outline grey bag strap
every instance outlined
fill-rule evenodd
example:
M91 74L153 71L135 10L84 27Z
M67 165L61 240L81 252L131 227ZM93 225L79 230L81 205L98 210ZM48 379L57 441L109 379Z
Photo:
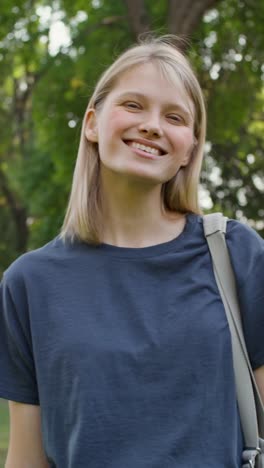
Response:
M244 338L236 289L236 285L233 271L225 239L227 219L220 212L203 216L204 231L212 258L215 277L224 305L231 333L233 354L234 371L235 375L237 398L245 444L247 448L257 448L259 443L259 434L264 437L264 410L261 398L256 383L249 359Z

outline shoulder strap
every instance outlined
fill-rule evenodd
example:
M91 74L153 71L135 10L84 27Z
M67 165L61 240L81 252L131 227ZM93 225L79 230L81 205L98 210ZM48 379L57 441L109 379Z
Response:
M233 357L234 369L238 404L245 441L246 448L254 448L258 447L259 431L262 438L264 434L264 413L262 401L258 390L248 355L244 338L236 289L236 283L225 239L227 219L220 212L203 216L204 230L205 236L207 240L213 263L213 267L216 280L225 309L230 329L232 341Z

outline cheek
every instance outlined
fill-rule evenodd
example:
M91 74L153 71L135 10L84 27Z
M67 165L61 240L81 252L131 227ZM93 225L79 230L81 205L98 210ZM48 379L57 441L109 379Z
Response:
M112 149L113 150L120 145L120 139L123 135L126 128L130 126L127 118L122 111L116 109L106 112L105 110L102 116L103 118L99 121L98 125L99 135L99 151L101 155L107 150Z
M124 126L125 121L124 117L123 112L117 110L113 110L113 111L109 113L108 118L106 124L109 131L111 133L117 132L121 130Z
M136 114L125 112L121 109L114 109L108 114L108 118L106 123L105 123L107 130L108 133L112 135L117 134L121 134L132 126L136 125L137 121Z
M194 136L192 130L188 128L180 128L180 126L178 130L171 133L171 140L173 143L174 148L181 149L184 151L188 151L192 148L194 140Z

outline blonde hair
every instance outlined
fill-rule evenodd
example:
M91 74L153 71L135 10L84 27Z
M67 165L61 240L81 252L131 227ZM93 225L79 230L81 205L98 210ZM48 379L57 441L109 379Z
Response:
M83 122L77 159L74 173L71 193L61 233L63 239L78 240L99 245L102 241L102 230L103 226L100 196L100 161L98 151L98 144L88 141L85 135L85 128L87 111L92 108L97 109L102 105L105 99L123 73L138 65L150 62L158 65L163 73L170 79L180 81L194 105L195 112L194 119L194 135L196 143L193 150L191 159L187 166L181 167L177 174L162 186L162 195L164 207L168 211L185 213L189 212L201 214L198 199L198 187L203 157L206 129L206 113L202 91L194 72L188 60L178 46L179 38L170 34L160 37L147 36L137 44L133 46L120 55L117 59L103 74L99 80L88 104Z

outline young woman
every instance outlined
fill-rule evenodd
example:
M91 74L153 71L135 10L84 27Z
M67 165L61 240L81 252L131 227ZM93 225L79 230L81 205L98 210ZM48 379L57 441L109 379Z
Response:
M0 330L0 395L10 401L10 443L6 468L46 467L69 468L240 468L243 441L236 399L230 335L224 308L215 281L210 256L204 235L197 193L205 139L206 116L201 89L188 61L174 44L173 38L166 37L147 40L125 51L101 77L86 110L70 199L61 235L40 249L24 254L5 272L1 287L2 302ZM231 220L228 224L227 241L236 277L247 346L260 389L264 396L264 320L263 316L264 242L252 229Z

